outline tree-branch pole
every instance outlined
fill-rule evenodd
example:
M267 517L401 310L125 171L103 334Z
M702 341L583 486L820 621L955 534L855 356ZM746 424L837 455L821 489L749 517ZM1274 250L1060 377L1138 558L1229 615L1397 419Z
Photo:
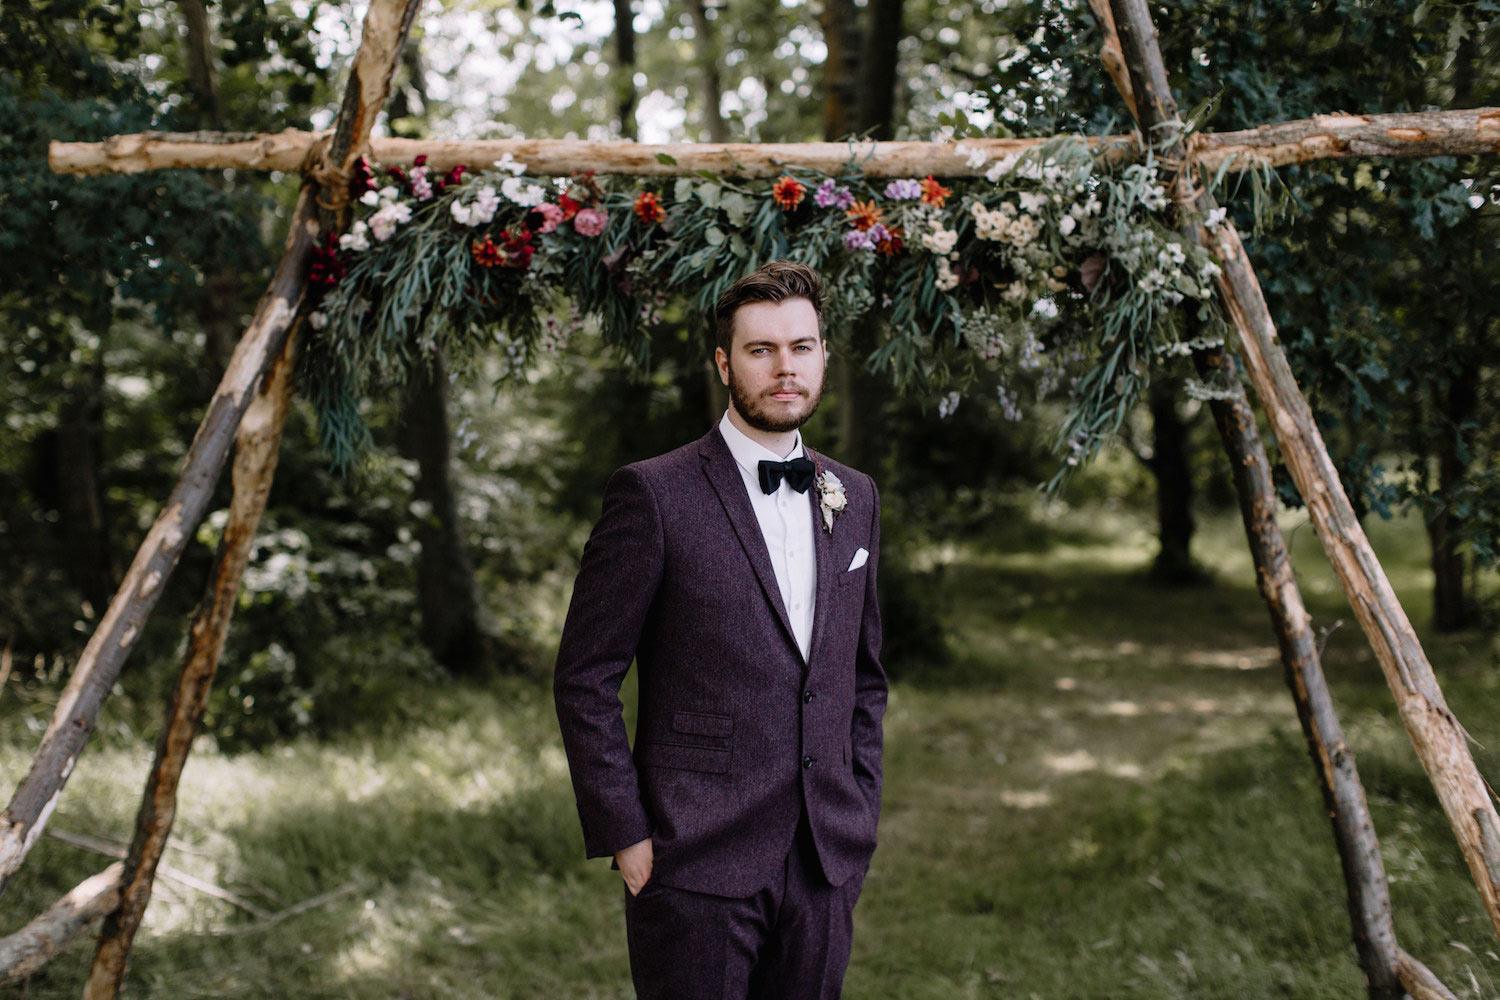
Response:
M678 176L702 171L748 178L775 176L794 166L836 174L853 160L868 177L900 177L931 174L947 177L976 176L985 169L972 167L956 142L863 141L796 143L685 143L652 145L623 141L517 139L489 140L380 138L373 141L370 155L386 165L409 164L421 153L436 171L460 164L487 165L508 152L534 175L569 175L585 171L640 176ZM1338 158L1407 157L1500 153L1500 108L1377 115L1329 114L1226 133L1199 132L1190 139L1193 158L1206 169L1234 171ZM288 172L298 170L311 146L329 133L288 130L277 133L142 133L110 137L100 142L50 142L48 163L55 172L80 174L125 173L164 169L239 169ZM996 157L1033 148L1047 140L1043 138L967 139L961 144ZM1111 160L1138 160L1142 151L1133 135L1088 137Z
M1180 154L1169 150L1163 159L1179 169L1173 181L1173 198L1181 210L1184 231L1215 254L1222 268L1217 284L1245 355L1247 370L1325 551L1381 665L1410 738L1443 807L1495 930L1500 934L1500 819L1468 748L1466 732L1448 708L1421 645L1353 511L1306 400L1296 382L1252 266L1232 222L1226 219L1209 231L1199 221L1218 206L1211 195L1196 185ZM1180 125L1146 0L1111 0L1116 26L1145 130L1165 131Z
M318 231L318 216L341 212L347 199L347 170L368 142L369 131L388 92L396 58L421 0L371 0L334 136L325 155L310 149L309 163L280 263L230 361L184 461L178 482L146 537L72 673L31 766L0 818L0 891L23 862L49 818L82 749L97 722L98 713L190 537L199 525L227 457L230 442L271 361L281 350L305 292L307 266ZM333 189L316 205L319 181Z
M1400 1000L1411 988L1403 985L1403 970L1430 986L1428 996L1452 999L1451 995L1425 967L1400 949L1394 925L1389 887L1372 818L1352 750L1348 747L1321 663L1321 654L1296 580L1285 539L1275 518L1278 506L1270 465L1253 411L1240 382L1238 360L1229 349L1216 347L1193 350L1192 359L1200 375L1233 387L1231 397L1210 399L1210 408L1228 458L1260 592L1269 611L1284 670L1331 824L1344 878L1352 936L1370 1000ZM1135 94L1120 46L1108 0L1090 0L1106 37L1100 57L1144 134L1150 134L1152 121L1140 122ZM1193 310L1184 312L1190 326L1196 322Z
M102 918L116 905L119 898L123 862L115 862L69 891L21 929L0 939L0 986L13 984L37 972L66 947L70 941L89 926Z
M241 580L273 481L285 419L290 406L297 331L295 324L266 378L263 388L247 411L238 429L231 475L233 489L229 513L212 576L189 631L189 644L168 708L136 820L133 839L126 857L118 903L108 914L101 929L90 974L84 992L85 1000L106 1000L117 996L123 985L130 949L150 900L155 876L175 820L178 784L203 716L230 625Z

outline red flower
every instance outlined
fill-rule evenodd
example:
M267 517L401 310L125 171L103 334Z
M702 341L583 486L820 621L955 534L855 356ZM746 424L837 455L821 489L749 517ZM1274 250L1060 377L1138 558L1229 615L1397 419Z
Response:
M471 243L471 254L476 262L485 268L502 267L521 270L529 269L535 250L532 240L532 232L521 225L514 230L507 228L499 233L500 243L496 243L494 238L487 236L482 240L476 240Z
M464 175L467 170L466 164L458 164L453 167L444 178L445 184L454 185L462 183Z
M666 217L666 212L655 192L649 191L642 191L634 201L633 212L646 224L658 224L664 221Z
M570 197L565 193L558 197L558 205L562 209L563 213L562 221L566 222L572 219L577 213L582 206L580 202Z
M772 188L772 197L780 208L784 211L790 211L800 204L805 194L805 186L790 176L785 174L775 182Z
M903 248L903 232L900 226L887 229L885 238L876 241L876 249L878 253L889 256L893 256Z
M419 154L414 157L413 166L418 167L425 166L428 159L427 154Z
M476 240L471 243L471 254L476 263L486 268L500 266L504 262L502 253L490 237L486 236L482 241Z
M921 201L939 208L943 207L946 198L953 193L951 189L944 186L936 180L934 176L930 174L921 181L922 194Z
M371 164L367 156L361 155L357 159L352 170L350 180L350 191L352 197L357 198L370 190L376 189L376 185Z
M532 242L533 231L521 225L513 232L508 228L502 231L503 247L506 257L503 266L523 270L529 268L535 249Z
M311 284L328 288L335 286L347 274L347 266L339 255L338 234L331 232L325 235L323 243L312 248L308 279Z

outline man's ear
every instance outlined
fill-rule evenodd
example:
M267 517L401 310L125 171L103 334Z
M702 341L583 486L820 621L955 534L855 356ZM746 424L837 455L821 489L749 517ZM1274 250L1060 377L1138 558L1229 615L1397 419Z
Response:
M727 355L721 347L716 347L714 357L716 369L722 384L728 386L728 380L726 368L727 360Z

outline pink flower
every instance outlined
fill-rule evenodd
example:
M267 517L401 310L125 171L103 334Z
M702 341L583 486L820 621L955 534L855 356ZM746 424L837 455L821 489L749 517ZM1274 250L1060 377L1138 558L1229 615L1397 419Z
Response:
M580 209L573 218L573 224L576 232L580 235L590 237L597 236L604 231L607 220L607 215L602 209L590 207Z
M533 210L542 216L543 221L536 231L543 234L553 232L563 220L563 210L559 205L549 202L545 202L536 206Z

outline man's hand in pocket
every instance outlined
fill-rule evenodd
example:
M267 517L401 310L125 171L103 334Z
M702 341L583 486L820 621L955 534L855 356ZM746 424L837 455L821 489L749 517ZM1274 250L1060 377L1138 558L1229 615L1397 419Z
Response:
M651 876L653 865L653 842L649 838L616 852L614 857L623 878L632 895L638 895Z

